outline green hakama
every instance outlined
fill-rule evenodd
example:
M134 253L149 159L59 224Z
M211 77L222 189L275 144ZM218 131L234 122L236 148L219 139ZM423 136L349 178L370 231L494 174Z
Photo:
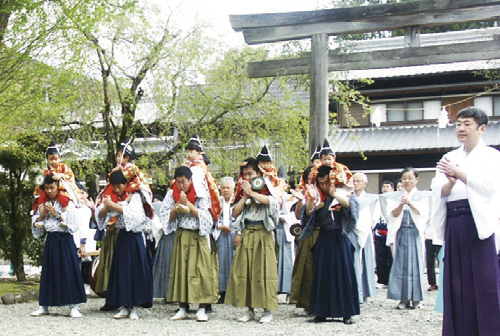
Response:
M102 297L106 297L106 293L111 270L111 268L114 252L114 248L118 235L119 230L113 224L106 229L106 234L102 241L101 249L101 253L99 257L99 265L95 293Z
M313 249L319 234L319 228L316 228L312 235L300 241L298 248L292 275L292 282L289 303L305 309L309 311L310 305L310 298L313 276Z
M168 302L191 303L216 303L218 300L218 269L217 248L211 236L209 235L210 245L206 235L200 235L198 230L191 230L178 228L176 232L176 238L172 252L167 300Z
M278 310L278 303L277 299L278 287L277 262L273 232L267 231L264 225L247 225L243 231L240 244L236 250L231 269L230 274L229 282L226 293L225 303L235 306L240 307L263 308L267 310L274 311Z

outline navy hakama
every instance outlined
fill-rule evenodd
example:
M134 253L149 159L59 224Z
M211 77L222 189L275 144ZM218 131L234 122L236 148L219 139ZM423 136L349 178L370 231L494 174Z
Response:
M342 228L329 229L325 228L321 228L314 250L313 265L313 280L311 292L310 307L310 314L320 317L345 318L360 314L358 290L353 263L353 248L348 237L342 233Z
M500 273L495 244L495 239L493 235L483 240L479 240L476 226L467 200L459 200L447 203L447 220L445 232L444 271L444 304L443 335L450 336L483 336L500 334Z
M126 231L120 228L114 249L114 254L111 269L110 278L108 283L106 301L110 305L115 306L132 307L141 306L145 308L151 307L153 303L151 261L146 252L146 248L142 232Z
M287 294L291 292L291 287L293 268L293 249L292 242L287 241L282 221L280 221L276 229L277 238L277 242L279 247L278 256L278 293L287 293Z
M176 236L175 232L165 235L163 234L158 244L157 250L153 267L153 298L167 298L168 290L168 286L170 274L170 270L171 258Z
M73 237L70 233L60 232L48 232L47 234L43 256L39 296L39 306L63 306L77 304L86 302L86 296L83 284L82 274L80 268L80 263Z
M229 281L229 276L232 263L234 256L235 250L233 245L234 241L237 231L233 228L231 234L221 230L220 234L216 242L218 250L219 272L219 292L225 292Z

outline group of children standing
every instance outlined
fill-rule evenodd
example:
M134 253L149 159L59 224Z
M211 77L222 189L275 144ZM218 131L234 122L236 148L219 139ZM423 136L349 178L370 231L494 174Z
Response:
M346 166L336 162L336 157L327 140L314 154L298 188L286 194L286 180L279 178L266 145L255 158L250 157L241 163L237 186L231 177L221 180L222 198L217 183L207 166L207 159L199 139L195 134L186 145L186 163L175 169L173 182L156 215L159 220L157 249L153 265L147 250L145 234L154 230L152 194L144 174L132 163L135 153L130 143L122 143L117 155L117 166L109 175L109 183L96 202L93 218L105 235L102 241L101 255L96 292L106 293L106 304L100 310L120 310L112 317L139 319L138 307L152 307L153 297L179 303L179 308L171 320L187 319L190 305L197 302L196 321L208 322L207 312L213 303L222 302L238 307L249 308L238 321L247 322L256 319L255 307L264 309L259 322L265 323L273 321L272 311L278 310L278 292L282 285L282 275L278 273L278 258L284 258L277 245L287 212L292 212L293 221L301 221L302 232L291 279L290 302L306 309L306 313L313 315L318 323L330 318L342 318L345 324L355 323L351 317L360 313L352 248L347 235L355 229L355 216L351 210L352 174ZM71 235L77 230L75 210L82 202L68 192L72 181L59 173L72 170L60 161L60 154L47 151L49 165L41 192L37 191L36 208L33 217L33 233L37 237L48 231L42 270L39 309L31 314L35 316L49 314L48 306L71 305L71 317L81 317L78 307L85 299L76 247L71 244ZM57 234L65 237L66 244L54 243L52 237ZM59 275L67 273L63 280Z

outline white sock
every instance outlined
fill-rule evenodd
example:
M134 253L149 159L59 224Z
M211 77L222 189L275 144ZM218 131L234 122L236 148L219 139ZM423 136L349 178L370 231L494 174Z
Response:
M205 308L200 308L202 307L198 308L198 312L205 312Z
M179 309L179 313L184 313L185 315L186 311L186 308L180 307Z

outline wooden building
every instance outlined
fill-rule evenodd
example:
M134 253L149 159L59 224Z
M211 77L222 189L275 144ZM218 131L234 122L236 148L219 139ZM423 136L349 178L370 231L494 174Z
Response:
M367 115L360 105L353 104L348 112L357 119L359 126L349 127L345 116L346 112L339 106L339 124L334 126L330 134L331 141L337 153L337 161L347 165L351 170L365 172L369 178L369 192L379 193L383 180L397 181L403 168L409 166L417 168L421 172L419 185L420 189L428 189L435 172L435 164L445 153L460 146L455 133L455 122L458 111L467 106L475 106L483 109L491 118L483 138L488 145L500 149L500 92L492 90L499 82L491 81L478 74L477 70L494 66L483 62L443 65L424 68L388 69L381 71L373 77L374 83L358 89L364 96L369 97L372 113ZM438 128L438 119L444 106L448 114L450 124L445 128ZM379 128L375 124L376 118L380 124Z

